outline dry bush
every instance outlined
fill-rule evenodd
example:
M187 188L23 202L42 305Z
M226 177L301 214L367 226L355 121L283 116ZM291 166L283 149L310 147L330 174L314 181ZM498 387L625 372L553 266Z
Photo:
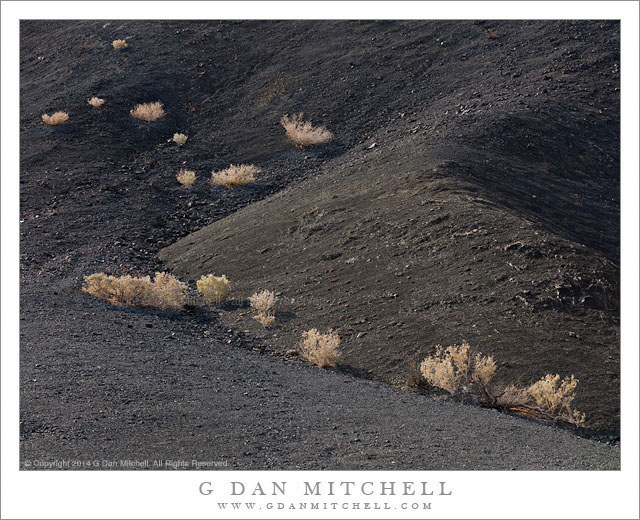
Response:
M149 276L143 277L136 277L125 275L118 277L99 273L84 277L85 283L83 290L94 296L108 301L116 305L125 305L175 311L181 310L185 306L187 285L169 273L156 273L153 282Z
M339 336L331 330L324 334L319 333L316 328L303 332L303 338L299 348L300 354L309 362L319 367L334 367L340 356L339 346L340 342Z
M579 425L583 423L585 419L585 415L572 409L571 405L575 397L575 391L579 381L574 376L566 377L561 381L558 374L555 375L547 374L539 381L531 385L527 390L530 395L541 410L551 415Z
M250 306L260 314L269 314L272 309L277 301L277 298L274 292L266 290L264 290L259 293L254 294L249 298Z
M291 116L285 115L282 117L280 123L286 129L286 134L294 143L300 147L308 147L326 143L330 141L333 136L331 132L324 127L313 127L310 121L302 122L303 113L299 113Z
M224 275L217 277L212 274L207 275L202 275L200 279L196 282L197 289L207 302L212 303L220 303L223 299L227 297L230 291L230 283L226 276Z
M165 115L165 112L163 108L163 104L158 101L154 102L140 104L136 105L133 109L130 110L130 115L135 118L148 122L153 122Z
M180 133L175 133L173 136L173 141L179 145L183 145L187 142L188 136L184 134Z
M277 300L275 293L264 289L262 292L253 294L249 299L250 304L253 309L257 311L258 314L254 318L266 328L272 325L275 321L275 317L272 313L273 308Z
M255 181L255 174L259 173L260 169L253 165L247 165L243 164L239 165L235 165L231 164L227 169L218 172L212 171L211 183L215 185L221 185L231 189L244 186Z
M435 355L427 357L420 365L420 371L429 384L447 391L453 396L459 391L466 392L474 391L484 397L489 395L488 387L491 379L495 372L496 368L495 362L491 356L484 356L479 353L472 355L470 346L466 341L459 345L453 345L444 350L442 346L437 345Z
M105 102L105 100L94 96L88 100L88 104L95 108L100 108Z
M492 356L482 356L479 352L473 356L473 364L471 370L471 378L472 382L478 385L482 388L488 388L491 379L495 373L496 369L496 364Z
M50 116L46 114L42 114L42 119L44 123L51 126L60 125L66 122L70 118L67 112L59 111L54 113Z
M152 296L153 300L153 307L176 311L181 309L185 306L186 298L187 284L181 282L174 276L168 273L162 272L157 272L154 279Z
M126 40L122 40L118 39L119 40L114 40L112 43L114 49L118 50L122 50L128 47L128 45L126 42Z
M117 305L146 306L149 300L149 296L151 292L152 282L149 276L143 277L133 277L129 275L124 275L119 277L108 275L104 273L96 273L89 276L84 277L85 285L82 290L96 297Z
M177 179L180 184L189 189L194 183L196 179L196 175L194 171L185 169L181 169L176 176Z

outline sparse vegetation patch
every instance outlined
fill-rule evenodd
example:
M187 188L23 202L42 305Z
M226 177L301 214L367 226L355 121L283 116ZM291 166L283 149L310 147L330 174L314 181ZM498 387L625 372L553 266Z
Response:
M198 291L208 303L219 303L229 295L230 291L230 283L226 276L224 275L217 277L211 273L207 275L203 275L196 283Z
M297 146L304 148L323 144L328 142L332 139L333 134L323 126L317 127L313 127L311 121L302 121L303 113L299 113L291 116L285 115L281 118L281 125L285 128L286 134Z
M528 393L539 407L543 411L549 414L577 424L583 423L585 419L585 414L572 409L571 405L575 397L575 392L578 382L573 375L560 380L560 375L555 375L547 374L539 381L535 383L528 388Z
M249 298L250 306L259 313L254 318L266 328L272 325L275 321L275 317L273 314L273 309L277 299L276 295L271 291L266 290L254 294Z
M275 316L273 315L268 315L258 314L253 318L264 327L267 328L271 326L275 323Z
M300 344L299 349L300 354L309 362L319 367L335 367L336 363L340 356L339 346L340 344L340 338L336 333L330 330L325 334L320 333L316 328L303 332L303 338Z
M60 111L54 113L50 116L46 114L42 114L42 119L45 124L52 126L60 125L64 123L69 119L69 116L66 112Z
M537 416L550 419L556 419L578 425L584 423L585 415L571 408L578 380L571 376L560 381L560 376L548 374L540 380L527 388L509 385L498 391L490 385L496 370L496 364L492 356L484 356L480 353L474 353L466 341L459 345L452 345L443 350L443 346L437 345L435 355L427 357L420 365L420 372L429 385L448 391L452 396L470 396L487 406L514 410L526 413L533 412Z
M474 389L480 393L486 393L486 388L494 373L496 368L495 362L491 356L483 356L479 354L472 355L470 346L466 341L459 345L452 345L445 349L438 345L434 356L427 357L420 365L420 371L429 384L447 390L452 396L459 392L470 392Z
M176 176L179 183L186 188L190 188L194 183L196 179L196 175L194 171L185 169L181 169Z
M235 165L231 164L228 168L218 172L212 171L211 183L215 185L221 185L231 189L242 187L255 181L255 175L260 172L259 168L253 165L245 165L247 164Z
M175 133L173 136L173 140L176 144L180 145L184 145L186 142L188 138L188 136L184 134L180 133Z
M184 306L186 298L187 285L169 273L157 272L153 281L149 276L141 277L134 277L130 275L113 276L102 273L97 273L84 277L85 285L82 290L92 295L116 305L142 307L175 311L181 310Z
M164 116L165 112L163 108L163 104L160 101L154 102L139 104L132 109L130 111L131 116L146 122L153 122Z
M95 97L91 97L88 101L88 104L95 108L100 108L105 102L105 100L94 96Z
M125 40L119 39L112 41L112 45L115 50L122 50L128 47L128 45Z

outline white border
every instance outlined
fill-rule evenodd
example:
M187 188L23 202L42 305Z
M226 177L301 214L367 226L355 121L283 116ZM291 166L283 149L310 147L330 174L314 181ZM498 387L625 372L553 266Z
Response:
M223 516L212 504L218 499L197 494L199 482L212 481L215 489L223 489L228 480L260 481L287 480L293 485L304 480L363 480L365 472L91 472L18 472L18 278L18 205L19 195L18 120L18 22L19 18L190 19L281 19L380 19L622 19L622 230L622 436L623 470L612 472L366 472L367 480L414 480L447 481L454 492L453 497L433 497L433 509L420 517L452 518L638 518L638 170L638 2L146 2L2 2L2 424L2 518L213 518ZM398 515L388 512L362 511L358 514L341 510L308 517L384 518ZM263 518L298 518L302 513L273 510L259 512ZM234 517L248 517L244 511Z

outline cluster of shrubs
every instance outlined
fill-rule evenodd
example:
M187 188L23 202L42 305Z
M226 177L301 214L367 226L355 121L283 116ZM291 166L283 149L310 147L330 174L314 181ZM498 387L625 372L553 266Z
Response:
M435 355L426 357L419 366L420 374L429 385L446 391L452 396L463 398L471 397L486 406L521 411L532 411L547 417L579 425L584 423L585 415L571 407L579 381L573 376L561 379L559 375L547 374L535 383L527 387L512 385L497 387L491 383L496 370L496 363L493 357L473 352L469 344L464 342L447 348L437 345ZM171 274L160 272L153 277L115 276L99 273L85 277L84 291L113 304L176 311L182 310L186 304L188 286ZM331 330L323 334L314 328L303 333L298 352L308 362L319 367L335 367L340 357L340 337ZM196 283L197 291L208 304L219 304L229 296L232 286L225 275L202 275ZM276 319L274 310L278 299L273 291L263 290L253 294L248 300L251 307L257 313L253 318L266 328L273 325Z
M333 134L323 126L314 127L310 121L303 121L303 112L291 116L285 115L281 118L280 124L284 127L286 135L296 146L303 148L325 144L333 138ZM211 183L232 189L244 186L255 181L255 175L259 173L260 169L253 165L242 164L238 165L231 164L227 169L211 172ZM130 110L131 117L146 122L155 122L166 114L163 104L159 101L138 104ZM55 126L66 123L69 119L69 113L59 110L51 115L43 114L42 119L45 124ZM181 185L188 188L192 187L196 179L196 173L191 170L184 169L179 171L176 177ZM105 100L94 95L87 101L94 109L104 106ZM181 147L186 143L188 136L182 133L175 133L172 140ZM126 40L117 39L112 42L113 49L120 51L128 47Z
M469 344L464 341L461 345L437 346L435 354L424 359L418 368L423 380L433 387L447 391L450 395L464 398L470 396L486 406L507 409L531 410L546 416L579 425L585 421L585 415L571 408L578 381L572 376L561 380L559 375L547 374L539 381L527 387L512 385L497 388L491 383L497 367L493 357L473 352ZM186 305L188 286L169 273L156 273L153 280L149 277L115 276L98 273L85 277L85 292L114 304L175 311L182 310ZM314 328L303 333L297 352L308 362L319 367L335 367L340 357L340 336L331 330L323 334ZM334 135L324 127L314 127L310 121L303 121L303 113L284 115L280 121L288 138L297 146L303 148L328 143ZM233 189L252 183L261 169L249 164L231 164L228 168L211 172L211 184ZM208 274L201 277L196 283L198 293L208 304L219 304L230 295L231 285L227 277ZM278 299L274 292L263 290L252 295L248 300L256 314L253 318L266 328L272 326L276 320L274 309ZM145 122L154 122L166 115L162 103L158 101L139 104L129 111L131 116ZM195 183L196 175L193 170L181 169L175 177L182 186L189 188ZM69 119L67 112L56 112L50 116L44 113L41 120L48 125L61 125ZM172 140L181 147L186 143L188 136L177 132ZM94 108L101 108L105 100L94 96L87 101ZM129 47L125 40L113 40L113 49L122 50Z
M138 277L128 275L116 276L99 273L84 277L83 291L118 306L130 306L173 311L179 311L184 309L187 301L188 285L170 274L158 272L152 281L150 276ZM303 333L303 338L300 344L299 353L309 362L319 367L334 367L340 355L339 349L340 339L331 329L327 334L321 334L315 328ZM196 283L197 291L207 304L219 304L230 295L231 283L225 275L217 276L209 274L202 276ZM250 305L257 313L253 318L267 329L275 323L275 305L278 300L274 292L267 290L254 293L248 300Z
M435 354L424 359L420 365L420 374L429 385L448 391L451 395L463 398L470 397L486 406L523 412L531 412L544 418L558 420L578 425L584 424L585 415L572 407L578 380L573 376L560 379L560 375L547 374L539 381L527 387L512 385L497 387L491 383L496 370L496 364L492 356L486 356L479 353L473 353L469 344L464 342L460 345L451 345L445 349L437 345Z
M212 185L220 185L230 189L241 187L251 183L255 181L255 175L260 172L260 169L253 165L242 164L236 165L231 164L228 168L218 171L212 171L210 181ZM191 188L195 182L196 178L196 174L193 170L189 170L182 168L175 177L181 185L186 188Z
M116 305L124 305L174 311L178 311L185 308L187 285L168 273L158 272L152 281L149 276L141 277L135 277L130 275L114 276L103 273L96 273L84 278L85 282L84 291L94 296L105 300Z
M303 114L299 113L290 117L286 115L282 117L281 124L285 129L286 135L299 147L304 148L324 144L331 140L333 136L331 132L324 127L314 127L311 122L302 120ZM261 169L251 164L243 164L237 165L231 164L228 168L218 171L212 171L210 182L214 185L220 185L230 189L238 188L255 182L255 175L259 174ZM177 178L178 182L189 189L195 181L195 172L188 170L180 170L190 172L187 177L179 172ZM180 145L186 142L187 136L183 134L175 134L173 140Z
M103 273L97 273L86 277L83 290L94 296L115 304L175 311L184 309L187 299L188 286L168 273L156 273L155 277L114 276ZM321 335L315 328L304 333L299 351L305 359L319 366L334 366L339 355L339 337L331 331ZM288 138L300 149L329 142L334 135L324 127L314 127L310 121L303 121L303 114L299 113L292 116L284 115L280 121ZM231 164L225 169L211 172L211 184L233 189L255 182L256 175L260 173L260 168L251 164ZM196 283L198 293L208 304L219 304L230 294L230 283L227 277L210 274L201 277ZM256 311L255 319L266 328L272 326L276 320L274 310L277 298L273 292L264 290L249 297L250 306ZM131 117L147 123L155 122L166 115L162 101L136 104L130 111ZM183 167L176 175L176 179L185 189L194 186L197 177L196 172ZM69 119L69 113L59 111L51 115L43 114L42 119L45 124L53 126L66 123ZM105 103L105 99L94 96L88 99L88 104L95 109L100 109ZM171 140L179 146L183 146L188 140L188 135L176 132ZM129 48L126 40L119 39L112 42L113 49L119 51Z

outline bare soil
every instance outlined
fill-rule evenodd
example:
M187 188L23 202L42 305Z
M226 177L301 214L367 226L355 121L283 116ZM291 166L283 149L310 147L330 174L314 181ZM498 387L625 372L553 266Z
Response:
M390 387L405 385L409 368L439 344L466 341L500 361L499 380L528 383L551 371L581 379L575 407L588 413L587 435L614 442L619 434L619 24L615 22L265 22L25 21L21 23L21 225L21 461L67 457L224 459L240 469L449 469L618 468L619 449L542 424ZM209 271L232 279L235 300L220 308L195 307L181 314L115 307L82 293L82 276L95 272L148 274L168 268L190 281ZM345 357L336 371L319 371L288 355L304 329L334 327L343 338ZM335 140L319 149L299 150L286 141L279 117L299 111L333 131ZM253 319L244 299L261 287L281 292L277 328L264 331ZM234 190L208 186L210 171L249 162L263 168L257 183ZM154 123L143 123L128 116L135 104L161 100L168 115ZM39 116L59 110L69 111L69 122L56 128L43 125ZM198 173L195 189L183 189L174 178L182 166ZM170 141L175 131L190 135L184 147ZM120 52L110 47L113 39L126 39L130 47ZM107 100L99 110L86 104L94 94Z

